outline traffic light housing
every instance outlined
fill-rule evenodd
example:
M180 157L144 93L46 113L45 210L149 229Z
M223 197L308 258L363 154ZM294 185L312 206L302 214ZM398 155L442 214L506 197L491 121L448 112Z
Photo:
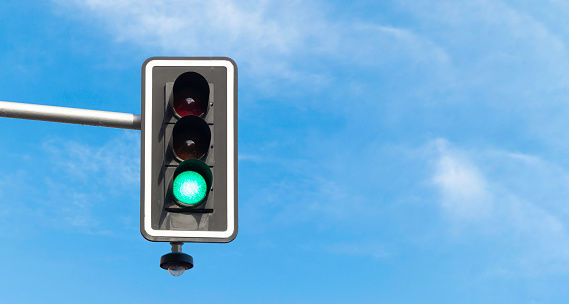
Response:
M147 240L170 242L230 242L236 237L237 231L237 68L234 61L225 57L154 57L145 61L142 68L141 208L141 233Z

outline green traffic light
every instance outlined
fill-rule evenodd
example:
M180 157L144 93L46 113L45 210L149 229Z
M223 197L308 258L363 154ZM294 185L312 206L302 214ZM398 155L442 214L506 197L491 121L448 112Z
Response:
M181 203L187 205L195 205L200 203L206 196L208 187L206 181L202 175L194 171L185 171L176 176L173 182L173 188L172 188L174 197Z

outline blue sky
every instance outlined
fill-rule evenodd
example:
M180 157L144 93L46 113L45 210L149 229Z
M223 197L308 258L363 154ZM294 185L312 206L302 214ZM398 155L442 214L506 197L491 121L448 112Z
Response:
M229 56L239 66L239 236L230 244L185 244L183 250L194 257L196 267L176 279L158 267L159 257L169 251L169 244L148 242L139 233L139 198L140 132L133 131L0 118L0 270L0 294L3 303L153 303L164 301L238 303L566 303L569 298L569 132L569 51L569 3L564 1L436 0L338 1L195 1L73 0L27 1L4 0L0 5L0 100L140 114L140 70L144 60L153 56Z

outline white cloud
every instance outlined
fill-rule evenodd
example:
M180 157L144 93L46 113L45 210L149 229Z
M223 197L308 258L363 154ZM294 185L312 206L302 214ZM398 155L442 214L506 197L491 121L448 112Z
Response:
M435 165L435 172L433 178L433 183L440 189L442 196L441 201L441 205L444 210L449 213L451 217L456 217L460 219L470 219L474 218L487 217L491 212L493 201L492 195L488 191L485 179L476 168L465 157L461 157L458 153L450 150L447 143L443 140L436 140L435 145L439 151L440 155Z
M97 207L97 202L104 201L104 195L97 191L83 191L72 186L76 183L64 183L55 181L47 178L45 181L47 189L40 200L33 203L40 207L37 211L37 216L49 226L67 230L77 230L88 233L101 233L100 228L100 221L93 214L93 209Z
M178 0L164 2L148 1L90 1L58 0L59 5L72 6L83 9L108 22L110 29L120 40L129 40L140 44L158 46L166 52L197 53L204 55L204 50L212 52L228 49L249 51L263 49L270 49L279 53L285 53L295 49L298 45L299 28L297 24L301 19L306 18L300 2L290 2L286 5L281 5L277 2L263 1L244 1L236 2L223 0L205 1L184 1Z
M45 228L91 234L112 234L110 227L122 226L118 231L122 231L126 227L131 230L134 226L121 218L122 211L133 206L136 211L138 198L140 148L139 133L134 131L127 131L99 145L94 145L82 142L57 138L45 141L41 145L42 151L37 154L30 154L10 156L9 160L20 163L19 170L11 173L0 173L0 201L9 202L0 212L0 228L10 229L14 231L10 236L16 236L20 233L36 233ZM124 200L135 203L124 204Z
M479 0L477 1L426 1L419 3L415 1L403 1L405 8L428 26L422 31L428 31L428 36L444 46L451 57L455 66L462 73L455 81L460 88L483 88L498 92L516 93L520 96L527 97L537 93L543 94L543 90L552 90L567 87L569 60L565 38L561 29L549 25L551 15L543 17L534 14L535 8L531 6L523 7L520 3L496 0ZM552 5L549 9L563 11L561 5ZM502 100L503 103L514 102L518 105L521 99L512 100ZM560 13L559 17L563 19L564 14Z
M78 10L90 18L94 16L106 24L111 35L122 41L127 41L169 54L192 56L224 55L233 57L255 74L261 74L282 79L299 81L307 76L317 79L323 77L315 66L323 59L340 63L356 63L366 67L372 64L391 64L395 61L401 62L405 60L422 64L446 63L447 56L443 50L425 37L421 37L409 30L362 20L358 22L337 20L327 17L326 12L329 8L325 2L315 1L231 1L227 0L207 1L170 1L166 2L148 1L97 1L53 0L60 6L76 12Z
M64 172L69 176L77 180L87 180L95 175L101 181L112 189L119 187L138 185L140 176L140 133L135 131L128 131L98 147L82 142L58 139L52 139L43 143L43 147L47 154L53 164L54 171L59 172Z
M487 274L497 275L505 273L519 275L531 275L561 271L568 272L569 268L565 266L569 260L569 208L566 197L569 197L569 172L558 166L533 155L489 149L460 149L442 139L438 139L429 144L428 149L436 149L431 180L440 193L439 202L440 208L448 217L452 225L448 228L459 237L470 242L483 239L498 239L499 247L502 251L512 253L506 260L498 258L487 270ZM491 269L506 269L509 271L495 271Z
M39 173L22 169L14 174L0 176L0 200L4 202L10 202L10 204L5 204L0 212L0 228L11 232L0 237L17 237L21 234L32 234L45 227L76 231L84 233L103 233L100 229L100 221L93 214L93 209L97 207L97 203L103 200L103 195L97 191L82 191L81 187L75 187L76 183L64 178L65 182L58 182L37 175L46 173ZM38 162L36 158L31 158L31 162ZM50 161L44 160L48 165Z
M351 56L353 61L361 63L362 65L379 64L388 64L395 60L401 65L411 64L413 66L420 64L424 64L434 66L439 65L446 66L449 62L449 56L443 48L427 38L416 33L409 29L399 28L393 26L356 22L355 24L343 25L337 24L336 26L345 28L341 33L341 39L335 47L342 50L341 54L344 56ZM341 55L334 52L337 55Z

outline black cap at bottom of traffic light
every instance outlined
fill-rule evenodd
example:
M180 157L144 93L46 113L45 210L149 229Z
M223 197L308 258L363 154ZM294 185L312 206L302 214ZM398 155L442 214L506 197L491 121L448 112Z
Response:
M160 267L167 270L174 276L179 276L185 272L183 271L193 268L193 258L189 255L182 252L172 252L162 256L160 260Z

